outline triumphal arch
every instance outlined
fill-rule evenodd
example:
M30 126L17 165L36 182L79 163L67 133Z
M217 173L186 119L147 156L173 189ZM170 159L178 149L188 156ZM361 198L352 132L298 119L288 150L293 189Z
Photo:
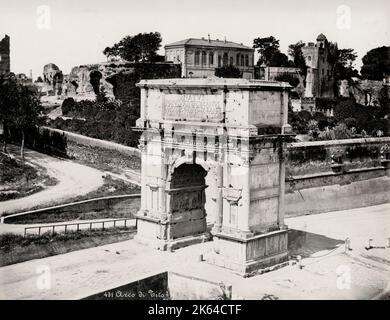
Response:
M282 262L287 259L287 229L284 223L283 206L285 173L283 155L286 137L290 136L290 127L287 123L288 93L290 86L285 83L255 80L210 78L204 79L183 79L142 80L138 85L141 89L141 114L136 126L142 131L140 146L142 155L141 196L141 208L137 215L137 240L161 250L172 249L213 238L213 250L206 256L209 262L246 274L264 267Z

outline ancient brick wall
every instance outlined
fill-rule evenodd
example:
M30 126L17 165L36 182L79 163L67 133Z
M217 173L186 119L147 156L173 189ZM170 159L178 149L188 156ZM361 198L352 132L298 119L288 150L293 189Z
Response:
M6 74L10 72L10 38L8 35L4 35L6 36L0 41L0 74Z

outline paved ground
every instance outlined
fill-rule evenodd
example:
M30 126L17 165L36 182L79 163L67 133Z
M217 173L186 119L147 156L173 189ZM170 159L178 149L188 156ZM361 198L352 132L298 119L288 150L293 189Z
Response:
M41 153L26 149L25 156L26 161L35 166L39 166L43 167L47 170L47 174L55 178L59 181L55 186L48 187L44 190L23 198L0 202L0 216L6 212L11 213L24 211L36 206L57 204L71 198L86 194L97 189L103 185L103 172L93 168L63 159L52 157ZM19 151L18 147L10 145L8 149L10 153L18 157Z
M78 299L105 290L119 286L151 274L169 270L200 277L214 281L221 281L232 284L234 297L249 299L260 299L266 297L282 299L367 299L376 298L382 293L389 290L390 268L390 248L364 249L368 238L373 237L373 245L386 246L385 239L390 236L390 203L378 206L286 219L287 224L296 230L291 233L290 247L293 254L301 254L304 258L301 263L305 266L301 269L296 265L289 266L261 275L244 279L224 269L198 261L199 254L206 254L211 247L211 242L180 249L173 253L156 251L143 246L132 240L21 263L0 268L0 299ZM344 252L343 240L349 236L353 251ZM42 278L41 274L46 269L48 278Z

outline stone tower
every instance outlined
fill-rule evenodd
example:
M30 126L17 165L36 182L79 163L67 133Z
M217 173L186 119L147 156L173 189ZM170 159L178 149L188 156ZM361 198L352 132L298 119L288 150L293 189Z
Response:
M329 45L326 38L323 34L319 34L314 45L314 43L310 42L301 49L306 62L307 68L307 72L305 92L305 98L315 97L334 97L333 84L334 86L333 66L330 61L329 50Z
M8 35L4 35L6 36L0 41L0 75L2 74L6 74L10 73L10 38Z
M284 182L285 177L283 154L284 138L289 135L291 127L287 124L288 84L278 82L240 79L181 79L143 80L138 85L141 89L141 114L136 126L143 132L140 141L142 163L141 178L141 207L137 217L137 240L161 250L173 249L190 244L207 240L209 233L208 226L213 225L214 250L205 258L210 262L233 270L244 275L265 267L283 262L287 259L287 232L283 216Z

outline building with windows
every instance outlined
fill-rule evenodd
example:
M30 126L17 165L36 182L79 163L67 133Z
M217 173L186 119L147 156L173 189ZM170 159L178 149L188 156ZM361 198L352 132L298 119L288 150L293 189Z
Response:
M195 77L197 78L213 76L216 68L231 65L237 67L242 73L242 77L246 79L250 79L254 78L254 49L245 45L229 41L214 40L202 38L200 39L191 38L165 45L165 60L168 62L178 63L182 65L182 77Z

